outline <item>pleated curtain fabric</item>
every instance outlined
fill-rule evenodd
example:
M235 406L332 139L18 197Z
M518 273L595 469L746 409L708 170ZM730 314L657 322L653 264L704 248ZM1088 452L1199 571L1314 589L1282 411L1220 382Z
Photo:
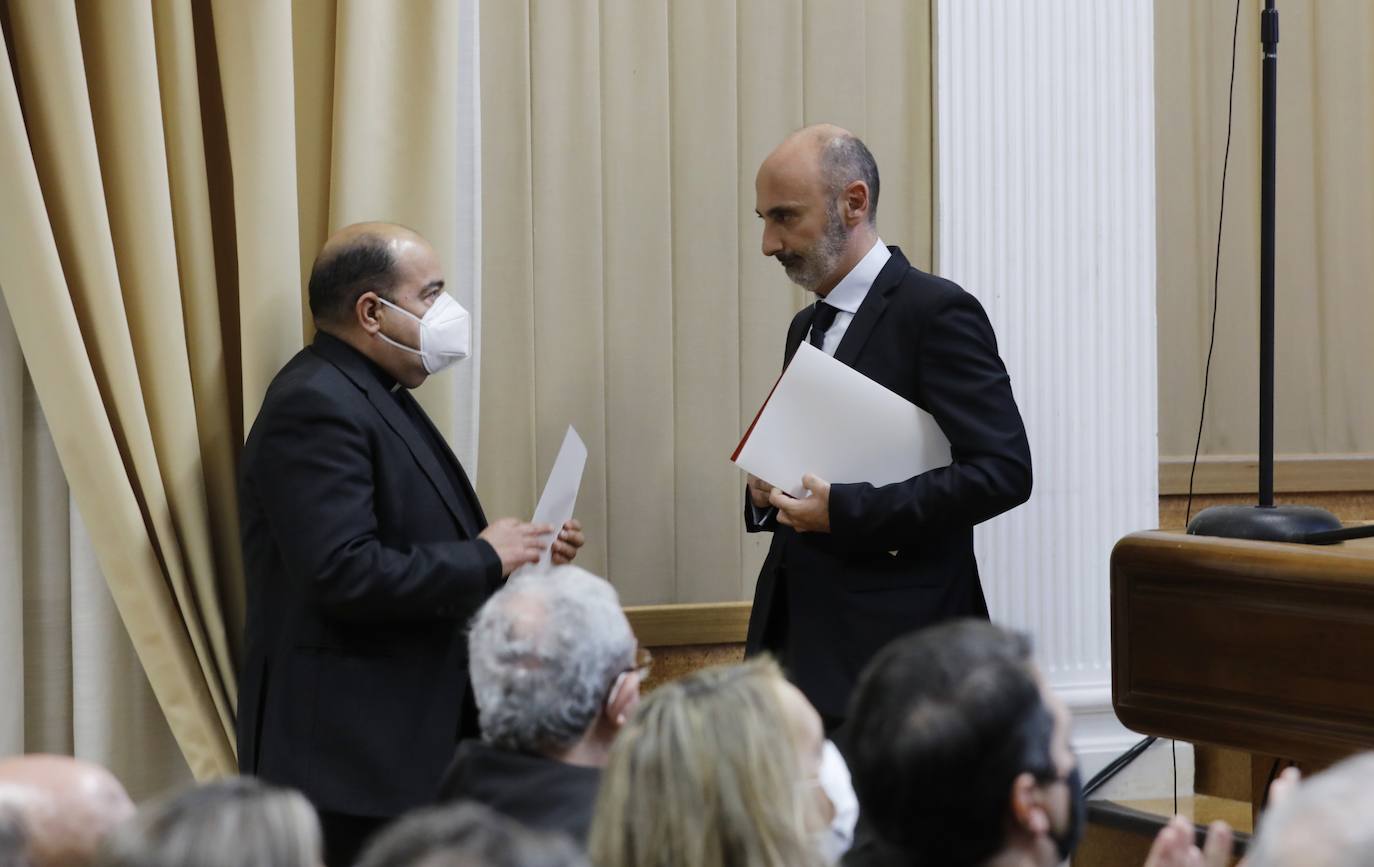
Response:
M111 769L137 801L189 782L190 772L151 689L99 567L89 535L71 499L53 441L27 373L5 304L0 300L0 694L0 755L41 752L73 755Z
M1367 47L1374 30L1374 6L1363 0L1294 0L1280 3L1276 194L1276 387L1275 448L1280 455L1351 455L1367 459L1374 450L1374 390L1368 387L1367 372L1374 364L1374 344L1367 335L1374 320L1374 243L1374 59ZM1235 0L1159 0L1155 7L1160 453L1167 458L1192 458L1210 334ZM1259 262L1260 91L1259 14L1256 4L1241 3L1238 31L1234 115L1222 237L1217 332L1201 451L1203 455L1255 455Z
M753 185L757 165L790 131L809 122L830 121L849 127L870 145L882 170L878 229L921 267L930 268L933 232L931 67L931 7L922 0L483 0L482 13L482 87L484 347L479 490L489 513L529 515L569 422L582 434L591 452L577 506L590 540L579 562L613 580L627 605L748 599L768 540L744 535L741 521L743 477L727 458L780 371L786 325L807 299L761 251Z
M445 264L460 274L464 208L454 201L462 141L457 106L461 2L390 3L160 0L150 3L0 1L7 63L0 63L0 288L71 492L115 604L190 769L201 778L234 770L235 664L243 621L243 592L234 489L236 455L272 375L309 337L302 279L328 231L353 221L375 218L406 223L431 239ZM428 383L419 397L449 435L473 415L451 380Z

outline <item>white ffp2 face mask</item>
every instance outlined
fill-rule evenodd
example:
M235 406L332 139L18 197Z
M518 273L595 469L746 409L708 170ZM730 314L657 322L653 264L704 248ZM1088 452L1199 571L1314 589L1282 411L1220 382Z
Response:
M852 845L859 812L858 800L853 788L849 770L840 752L833 742L827 739L824 744L818 774L819 784L834 809L834 816L828 828L816 833L814 840L816 848L827 864L837 864Z
M380 338L391 345L403 350L420 356L424 367L429 374L435 374L457 361L469 356L471 344L471 321L469 313L447 292L440 294L422 317L418 317L403 308L379 297L380 302L417 321L420 326L420 345L418 349L404 345L378 332Z

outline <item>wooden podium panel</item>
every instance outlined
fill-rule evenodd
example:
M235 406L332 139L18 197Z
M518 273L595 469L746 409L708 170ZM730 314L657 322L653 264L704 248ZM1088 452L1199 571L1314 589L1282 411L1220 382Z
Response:
M1374 543L1368 540L1327 547L1195 537L1176 532L1151 531L1133 534L1117 542L1111 557L1111 606L1114 707L1123 725L1143 733L1287 758L1319 766L1374 747Z

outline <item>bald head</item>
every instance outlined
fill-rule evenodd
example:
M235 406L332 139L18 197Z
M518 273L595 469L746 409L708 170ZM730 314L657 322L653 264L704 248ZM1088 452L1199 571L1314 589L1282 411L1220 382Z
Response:
M875 225L879 193L879 175L875 160L865 144L851 132L835 124L819 123L794 131L766 158L760 169L760 177L766 172L781 174L800 186L812 186L822 195L832 198L842 196L849 185L860 182L866 186L866 222L871 226Z
M357 301L365 293L370 291L392 301L399 268L408 257L427 252L433 256L429 243L416 232L399 224L380 222L363 222L344 227L329 237L315 259L309 282L309 304L317 326L337 326L348 320Z
M99 843L109 830L132 815L134 807L123 787L108 771L97 765L68 757L51 755L29 755L0 760L0 809L7 808L18 815L28 835L28 853L34 867L74 867L90 863Z
M878 242L875 219L878 191L878 170L871 154L856 136L832 124L817 124L791 133L763 162L756 177L756 212L763 221L762 253L777 259L793 282L823 298Z

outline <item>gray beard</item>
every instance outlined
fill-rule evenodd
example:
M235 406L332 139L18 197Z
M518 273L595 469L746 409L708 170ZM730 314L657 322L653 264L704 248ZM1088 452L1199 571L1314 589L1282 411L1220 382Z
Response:
M785 273L793 282L809 292L815 292L820 284L833 275L843 258L848 237L837 210L832 204L827 213L827 224L822 237L810 252L800 257L800 261L790 265L784 264Z

